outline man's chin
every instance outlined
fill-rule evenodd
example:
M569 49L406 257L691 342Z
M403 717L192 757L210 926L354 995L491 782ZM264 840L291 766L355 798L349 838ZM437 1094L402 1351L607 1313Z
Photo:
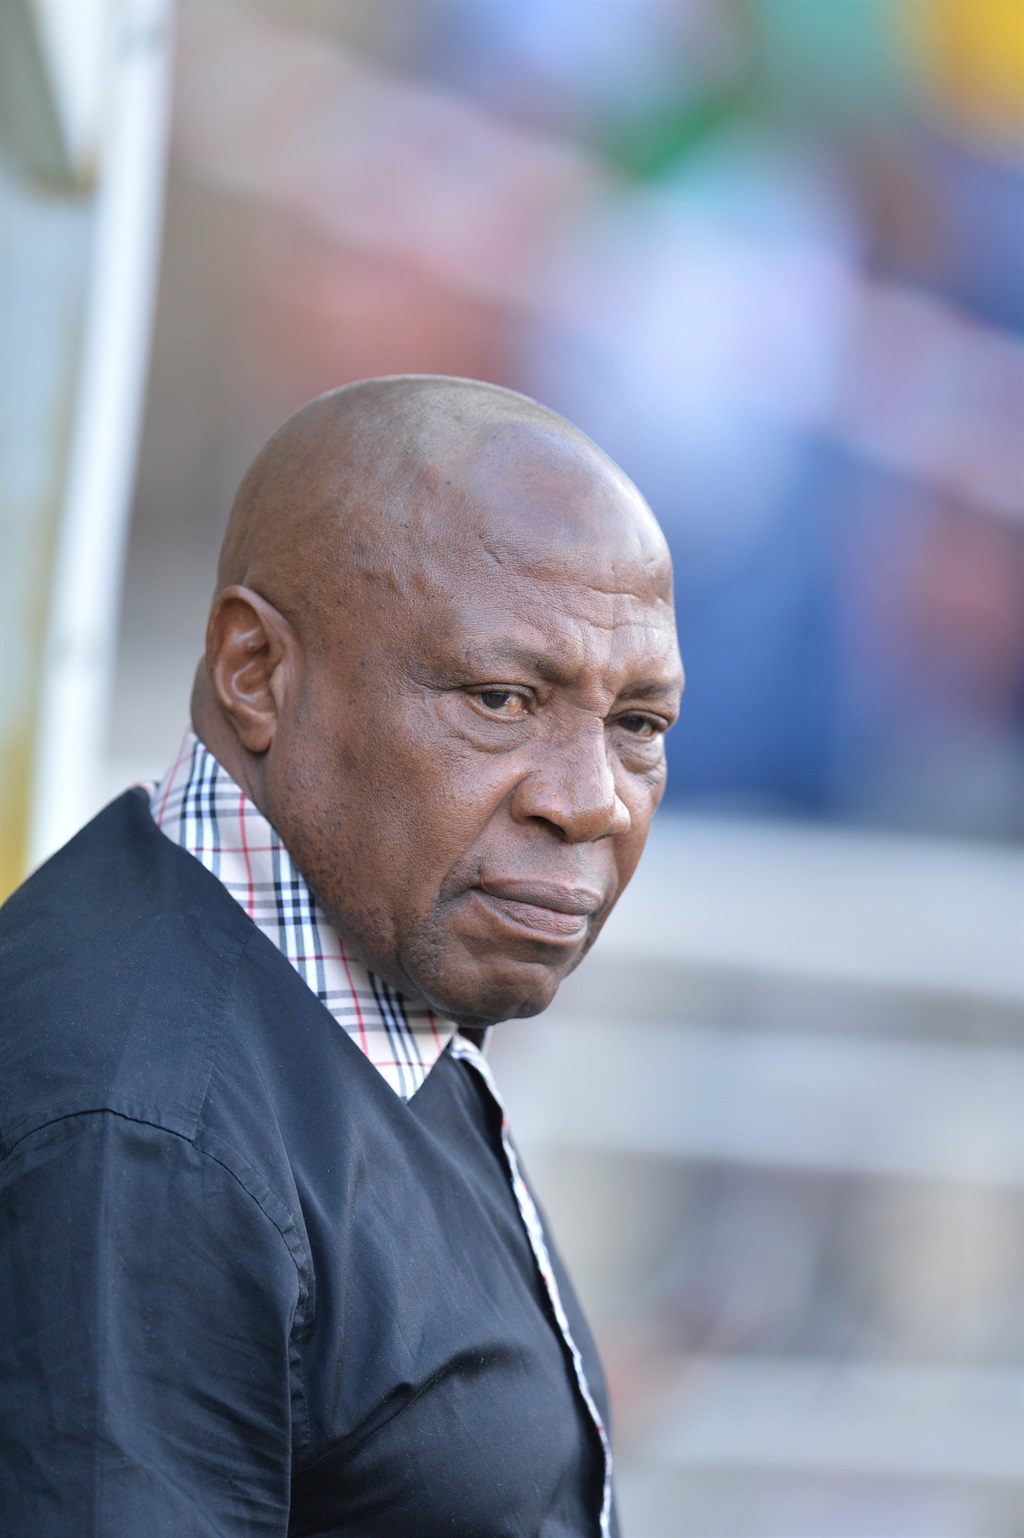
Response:
M472 965L458 970L458 974L449 978L443 975L428 979L417 979L419 995L437 1012L461 1027L484 1028L506 1019L529 1017L542 1012L552 1001L567 970L537 963L519 963L486 966Z

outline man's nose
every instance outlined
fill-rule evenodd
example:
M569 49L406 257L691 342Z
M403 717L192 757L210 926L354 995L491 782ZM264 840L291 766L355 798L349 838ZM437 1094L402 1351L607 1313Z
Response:
M512 813L519 821L539 820L550 824L568 843L586 842L629 832L632 815L618 793L602 722L557 736L541 750L538 746L538 759L516 786L512 801Z

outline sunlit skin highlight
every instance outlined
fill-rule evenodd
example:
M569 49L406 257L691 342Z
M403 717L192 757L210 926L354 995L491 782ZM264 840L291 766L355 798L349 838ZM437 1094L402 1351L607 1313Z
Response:
M592 443L563 420L519 395L473 382L418 377L366 382L315 400L274 436L243 482L230 523L192 708L195 729L277 830L350 952L400 991L468 1027L541 1011L589 948L636 866L665 783L664 734L677 715L682 681L672 610L670 565L663 537L636 489Z

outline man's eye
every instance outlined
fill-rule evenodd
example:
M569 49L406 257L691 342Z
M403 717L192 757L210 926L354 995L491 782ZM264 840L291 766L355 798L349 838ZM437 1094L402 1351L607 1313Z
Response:
M634 736L642 740L649 740L658 735L659 730L658 726L651 718L638 714L629 714L620 718L619 724Z
M504 718L518 718L526 713L526 702L521 695L506 689L485 689L474 691L474 696L485 709Z

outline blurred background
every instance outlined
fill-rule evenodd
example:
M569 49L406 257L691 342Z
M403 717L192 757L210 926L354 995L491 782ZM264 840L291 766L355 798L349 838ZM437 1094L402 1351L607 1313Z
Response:
M568 415L619 460L651 502L672 544L688 690L670 748L671 786L646 861L594 955L543 1018L501 1027L491 1048L526 1158L590 1312L612 1379L624 1538L1018 1538L1024 1518L1024 1150L1024 5L1014 0L180 0L3 0L0 78L3 891L128 782L160 774L179 743L229 501L246 463L275 425L314 393L371 374L432 371L481 377L527 392Z

